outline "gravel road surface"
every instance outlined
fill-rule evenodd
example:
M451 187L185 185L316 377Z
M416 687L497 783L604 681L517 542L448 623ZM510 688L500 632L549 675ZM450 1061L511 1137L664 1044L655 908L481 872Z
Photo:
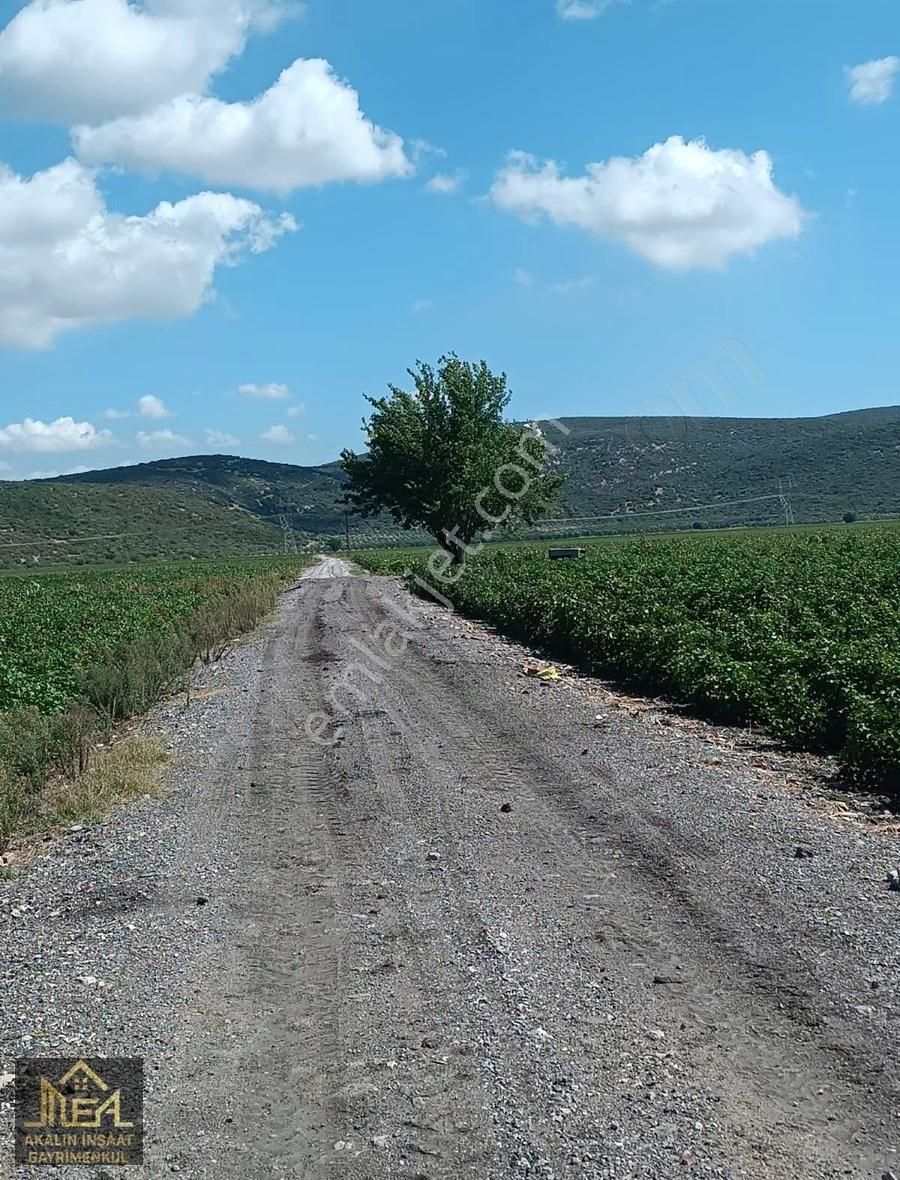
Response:
M683 725L657 709L637 709L587 679L545 684L521 673L528 654L438 607L415 602L394 581L353 576L331 559L284 596L276 618L209 671L191 708L172 701L147 720L172 746L172 796L142 803L52 844L14 881L0 884L0 1076L17 1055L143 1055L147 1066L147 1163L133 1175L252 1180L483 1180L633 1177L872 1178L900 1172L898 969L900 894L887 890L886 872L900 865L899 838L829 813L782 757L783 774L710 728ZM44 1167L34 1176L98 1177L114 1173ZM0 1174L11 1174L9 1135L0 1118Z
M322 555L317 562L305 572L305 578L323 579L338 578L349 576L351 572L350 566L346 560Z

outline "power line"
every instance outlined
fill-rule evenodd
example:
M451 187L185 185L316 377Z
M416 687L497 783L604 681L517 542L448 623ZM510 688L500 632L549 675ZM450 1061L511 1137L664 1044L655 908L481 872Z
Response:
M557 518L546 518L535 521L535 525L555 524L606 519L626 520L638 516L650 516L691 512L755 502L783 499L783 494L781 492L771 494L724 501L720 500L709 504L692 505L683 507L648 510L641 510L630 512L618 512L585 516Z
M300 508L295 502L284 502L278 506L278 522L283 534L283 553L296 555L298 551L294 522L294 515Z
M783 481L779 479L779 495L781 506L784 510L785 522L786 527L795 523L795 516L790 496L792 489L792 481L790 477L788 479L788 493L785 493L784 488Z
M296 536L290 519L287 513L281 513L278 518L283 535L283 552L286 554L298 554Z
M0 548L29 547L40 545L66 545L90 541L116 540L142 534L124 533L112 534L80 536L65 539L41 538L17 542L5 542L0 544ZM185 530L178 530L170 529L169 532Z
M25 541L7 542L0 542L0 548L26 548L43 545L62 546L77 544L94 541L102 541L145 538L164 539L159 532L151 530L145 530L140 532L132 531L115 534L79 535L68 538L34 538ZM204 521L191 525L166 528L165 535L169 535L173 533L198 532L204 527Z
M160 534L153 530L131 531L112 534L78 535L67 538L59 538L45 537L13 542L0 542L0 548L26 548L43 545L57 546L79 544L88 542L130 539L138 539L144 537L160 538ZM196 532L206 527L208 522L201 521L188 525L167 527L165 531L167 535L174 533ZM284 506L288 510L296 510L297 506L291 504Z
M534 522L535 526L564 525L601 520L627 521L639 517L690 513L731 506L777 500L784 511L786 524L795 524L794 499L847 500L843 493L795 493L789 477L785 489L785 481L779 481L779 491L775 493L680 507L557 518L544 518ZM72 546L92 542L147 538L161 539L159 533L149 530L106 534L77 535L69 538L35 538L23 541L0 542L0 549ZM333 536L339 532L310 534L296 528L296 514L303 511L296 503L289 502L279 506L278 521L282 531L285 552L298 553L297 538L305 539L309 536ZM388 525L380 526L374 521L363 531L353 533L356 540L379 539L379 527L399 540L428 535L421 529L399 530ZM166 529L167 534L199 531L203 526L203 522ZM890 514L877 514L866 519L896 519ZM345 516L345 539L349 531L349 519Z

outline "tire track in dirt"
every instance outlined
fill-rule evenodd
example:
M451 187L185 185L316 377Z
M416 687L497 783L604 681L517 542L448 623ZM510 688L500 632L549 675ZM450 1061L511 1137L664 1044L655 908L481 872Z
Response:
M293 1180L479 1180L628 1177L877 1177L890 1161L900 1097L891 1064L894 1044L846 1009L828 974L865 971L798 902L736 872L709 824L702 831L658 809L649 752L620 753L613 739L587 757L579 753L590 707L566 688L518 698L515 669L460 639L446 613L415 605L394 584L374 578L310 579L273 626L264 651L249 729L220 752L223 779L205 802L208 835L226 846L224 878L215 884L226 910L220 937L198 968L196 1010L179 1037L182 1065L169 1085L168 1149L159 1176L173 1163L190 1177ZM377 640L404 610L421 616L405 653L389 659ZM330 717L328 749L310 740L305 719L320 710Z
M733 1054L728 1074L719 1074L719 1087L731 1078L733 1114L741 1118L747 1138L769 1139L768 1149L785 1165L797 1166L813 1152L824 1158L833 1151L835 1168L847 1143L860 1154L877 1118L878 1105L886 1122L892 1115L897 1093L887 1048L837 1015L829 1006L823 1020L820 979L802 963L760 957L746 944L740 916L700 896L690 882L710 847L674 851L665 841L667 826L649 821L623 799L600 796L592 783L590 803L583 798L583 784L573 785L571 767L562 772L521 726L510 741L497 726L497 702L479 690L469 670L460 675L445 662L407 656L396 672L397 714L413 717L423 772L453 748L461 786L465 776L486 778L517 799L531 786L536 797L549 803L568 830L558 842L556 863L575 876L575 888L596 887L596 868L579 864L579 855L602 856L629 884L626 894L618 885L607 900L604 924L619 931L619 948L641 957L643 967L657 958L658 976L672 966L669 947L681 947L676 966L680 991L668 1007L701 1024L700 1033L715 1040L719 1053ZM391 614L370 609L366 622L370 631ZM794 1125L795 1147L784 1141L786 1116ZM482 896L496 893L496 878L482 882ZM653 918L647 919L647 892L653 893ZM554 830L552 822L539 830L541 842ZM757 903L768 900L763 890L751 890ZM694 1054L702 1057L704 1046L697 1043ZM686 993L692 1002L684 1006L679 998ZM769 1124L760 1137L759 1122Z
M230 777L233 787L215 800L225 811L210 818L229 834L233 871L222 889L228 906L228 931L219 962L207 962L202 1011L183 1054L191 1065L179 1082L182 1089L202 1088L206 1102L224 1112L217 1142L205 1144L208 1158L195 1151L169 1153L165 1167L175 1163L189 1174L264 1176L279 1170L286 1176L317 1175L324 1151L322 1130L327 1121L328 1067L340 1054L337 1001L343 971L342 884L334 833L340 828L340 807L323 753L298 737L294 718L320 705L318 678L308 676L310 639L314 618L301 596L297 613L274 631L265 646L250 735ZM196 1109L189 1097L180 1106L184 1138L190 1140ZM313 605L317 593L304 588Z

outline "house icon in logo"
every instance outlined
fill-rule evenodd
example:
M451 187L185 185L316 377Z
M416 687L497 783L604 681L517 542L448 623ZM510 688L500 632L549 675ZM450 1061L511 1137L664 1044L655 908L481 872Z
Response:
M102 1078L83 1060L79 1060L58 1080L58 1085L61 1090L65 1088L80 1093L87 1093L93 1090L98 1092L107 1092L109 1088Z
M63 1167L107 1164L119 1166L143 1164L143 1058L71 1056L22 1058L16 1060L15 1089L15 1158L18 1165Z
M133 1123L123 1120L121 1114L121 1089L112 1091L100 1074L80 1058L55 1082L48 1080L42 1073L40 1077L40 1111L38 1120L24 1123L28 1129L66 1128L101 1129L105 1126L120 1129L133 1127Z

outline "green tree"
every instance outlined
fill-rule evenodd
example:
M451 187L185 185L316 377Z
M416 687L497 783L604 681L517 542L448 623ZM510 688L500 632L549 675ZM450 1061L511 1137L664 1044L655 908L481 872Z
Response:
M346 449L341 456L350 483L345 499L364 517L387 511L403 528L424 527L457 564L463 560L467 544L480 534L487 536L514 524L532 524L564 479L553 470L552 449L538 428L505 421L503 416L510 399L506 374L495 375L483 361L475 365L450 354L439 359L436 369L420 361L409 373L415 386L412 393L391 385L387 396L367 399L374 411L364 423L368 452L360 455Z

